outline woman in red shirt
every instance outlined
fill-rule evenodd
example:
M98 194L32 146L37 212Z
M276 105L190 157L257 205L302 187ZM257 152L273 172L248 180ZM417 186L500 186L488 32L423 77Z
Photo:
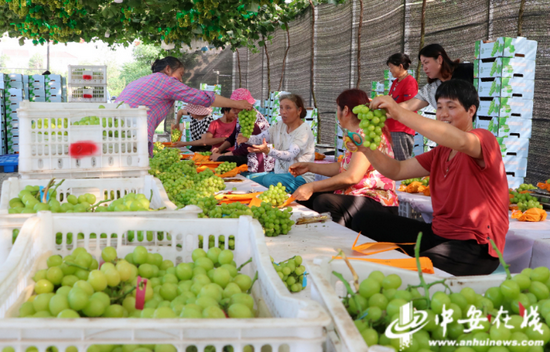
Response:
M398 104L413 98L418 94L418 84L414 77L408 74L408 69L411 63L409 56L405 54L397 53L390 56L386 62L392 75L395 79L390 89L389 94ZM414 145L414 137L415 131L392 118L388 118L386 125L389 129L392 138L394 155L396 160L405 160L411 158Z
M435 266L454 275L486 275L494 271L499 265L498 256L488 240L493 240L500 252L504 251L505 239L509 224L508 205L508 185L499 144L492 133L483 129L474 129L472 125L480 100L473 85L465 80L451 80L442 83L436 92L437 109L436 120L425 118L400 106L390 97L377 97L370 103L371 108L383 108L395 119L437 143L437 147L428 152L404 161L398 161L370 148L360 148L375 169L388 178L395 180L430 176L430 190L434 212L433 222L429 224L387 213L364 212L354 217L351 228L377 241L404 243L416 242L419 231L423 233L419 255L429 257ZM407 253L413 254L413 246L403 246Z

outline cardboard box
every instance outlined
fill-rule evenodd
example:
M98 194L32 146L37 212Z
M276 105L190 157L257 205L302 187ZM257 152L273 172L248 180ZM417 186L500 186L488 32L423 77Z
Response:
M534 80L530 80L517 77L513 77L511 78L495 78L475 79L475 82L478 82L478 92L480 97L513 97L532 100L534 97Z
M424 141L424 137L416 132L414 138L414 145L423 145Z
M61 87L50 87L46 86L45 91L45 95L48 96L53 96L53 95L57 96L61 96L62 95L62 91Z
M500 108L500 98L496 97L488 99L481 99L477 113L477 115L482 116L498 117L499 116Z
M529 149L529 138L518 138L517 136L509 135L511 136L500 137L496 137L501 149L502 155L505 156L510 153L514 153L519 157L527 158Z
M530 100L513 97L510 98L506 97L501 97L500 100L499 112L499 116L504 117L511 117L527 119L533 119L533 100Z
M413 148L413 156L415 156L420 155L424 153L424 147L423 145L419 145L415 144Z
M6 134L6 135L8 139L12 137L19 136L19 129L17 128L10 128L12 129L7 129Z
M11 88L13 89L5 90L4 100L6 103L9 102L19 102L23 100L23 90L21 89L17 89Z
M474 122L474 128L479 128L488 130L495 135L495 138L498 134L499 126L499 122L498 117L484 116L477 116Z
M504 77L518 77L531 80L535 79L535 75L536 61L522 58L498 58L494 59L487 59L477 62L478 69L476 70L476 65L474 62L474 77L479 78Z
M506 173L513 173L515 177L526 177L527 169L527 158L523 157L519 157L512 154L508 154L502 158L505 167Z
M21 81L9 81L4 83L4 89L16 89L23 90L24 88L24 83Z
M23 82L23 76L22 74L12 73L7 75L8 77L8 81L15 82Z
M46 102L63 102L62 96L60 95L49 95L51 96L46 96Z
M514 177L513 175L509 175L507 172L507 176L508 186L510 188L518 189L521 184L523 184L524 178L522 177Z
M51 75L45 75L44 82L45 85L54 84L56 84L60 86L62 85L62 82L61 75L53 74L49 74Z
M532 60L536 60L537 42L533 40L529 40L524 37L510 38L512 37L500 37L491 42L487 41L476 41L475 46L475 51L474 55L475 59L480 59L498 57L523 57Z
M498 137L506 137L511 135L515 135L520 138L531 138L532 132L532 120L528 119L509 117L499 117L498 128Z

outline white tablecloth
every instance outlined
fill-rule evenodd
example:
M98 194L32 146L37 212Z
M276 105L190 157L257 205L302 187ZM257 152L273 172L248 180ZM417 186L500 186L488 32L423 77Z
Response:
M550 268L550 239L538 239L534 241L531 262L529 267L534 268L541 266Z
M534 223L528 222L521 222L515 219L510 219L509 231L506 236L506 244L503 256L505 260L510 266L511 271L515 273L519 272L530 265L531 261L531 257L534 252L533 247L536 239L550 238L550 221L538 222ZM400 201L408 202L412 208L421 213L426 222L430 222L433 218L433 210L430 197L417 194L411 194L404 192L397 192Z

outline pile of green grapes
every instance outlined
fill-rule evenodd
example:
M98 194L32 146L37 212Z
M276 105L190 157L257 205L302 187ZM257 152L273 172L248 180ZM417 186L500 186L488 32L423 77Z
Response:
M96 196L88 193L79 196L71 195L67 195L66 202L62 203L56 199L57 193L54 189L48 191L50 199L43 202L45 198L41 198L39 192L39 186L32 186L28 185L20 192L16 198L12 198L9 203L10 207L8 211L11 214L27 214L36 213L40 211L48 210L54 213L69 213L127 211L150 211L150 202L144 194L138 194L130 193L119 199L112 201L112 199L107 199L96 203ZM103 204L108 202L112 202L109 205Z
M400 307L411 301L415 309L425 311L427 315L426 325L419 331L412 335L412 344L404 351L433 351L429 344L429 340L447 340L466 341L476 339L480 341L512 341L543 340L545 346L550 340L550 329L547 325L550 318L550 270L544 266L534 269L524 269L522 273L509 278L496 287L489 288L484 295L477 294L472 288L466 287L454 293L445 285L446 290L434 293L429 301L421 294L422 290L412 286L402 287L402 280L396 273L386 276L380 271L372 271L367 278L361 281L358 293L353 293L348 287L348 293L343 302L364 340L368 346L379 344L400 351L400 339L389 339L385 333L390 323L399 320ZM477 346L446 349L442 348L438 351L479 352L483 351L542 352L544 347L513 346L508 348L500 347L490 347L486 343L483 348ZM525 317L533 309L538 309L538 313L541 318L541 333L535 330L534 325L529 324L522 325L524 318L520 316L520 303L525 309ZM450 318L445 330L442 325L444 309ZM477 325L471 318L475 310L479 312ZM498 318L500 308L507 312Z
M96 116L86 116L88 117L84 117L78 121L73 122L72 125L100 125L100 118Z
M403 185L407 186L413 182L421 182L424 186L428 186L429 184L429 177L424 177L426 178L414 178L408 179L401 181L401 185Z
M251 109L253 110L241 110L238 115L238 121L241 127L241 132L245 138L250 138L253 132L257 114L255 109Z
M173 128L171 134L171 142L174 143L180 141L182 135L182 131L177 128Z
M521 184L517 190L519 192L529 190L533 190L538 188L531 184L527 184L523 183L524 184Z
M82 247L77 248L69 255L63 258L56 254L47 259L47 269L38 270L33 277L35 283L33 295L19 307L19 317L50 317L65 318L96 317L119 318L125 317L142 318L213 318L217 319L234 318L253 318L256 314L254 307L254 298L249 294L254 281L248 276L239 273L231 251L213 247L206 252L201 249L195 249L192 254L192 262L175 265L171 260L166 260L158 253L149 253L144 246L137 246L124 259L118 258L116 249L112 247L104 248L101 255L104 263L98 271L98 261ZM136 307L137 275L147 279L143 309Z
M259 207L253 206L252 208L253 217L259 221L263 228L266 236L271 237L288 234L291 228L296 223L290 219L292 212L292 207L287 207L284 211L274 207L269 203L263 201Z
M208 156L212 155L212 152L208 151L206 152L196 152L196 154L204 156Z
M353 108L353 113L357 115L360 122L359 126L362 128L365 136L363 146L372 150L376 150L380 145L382 133L382 128L384 127L386 119L386 114L385 110L378 109L376 110L370 110L366 105L360 105Z
M543 206L539 202L538 198L530 195L529 193L521 193L514 191L508 191L513 197L509 199L511 204L517 204L519 210L523 212L527 210L532 208L536 208L543 209Z
M166 148L155 154L152 159L151 157L149 163L150 167L149 174L155 176L165 171L173 164L180 160L180 151L176 148Z
M247 205L240 203L236 202L234 203L226 204L222 204L211 209L208 214L208 218L238 218L242 215L254 216L252 210Z
M278 264L274 262L273 258L271 258L272 264L278 275L283 282L287 287L290 292L298 292L306 288L307 280L305 280L306 270L302 263L302 256L295 256Z
M215 173L219 175L230 171L237 167L237 164L234 162L224 162L218 166L215 170Z
M276 186L272 185L269 186L268 190L259 195L258 198L265 202L271 203L275 207L282 205L288 198L288 194L286 192L286 187L279 182Z

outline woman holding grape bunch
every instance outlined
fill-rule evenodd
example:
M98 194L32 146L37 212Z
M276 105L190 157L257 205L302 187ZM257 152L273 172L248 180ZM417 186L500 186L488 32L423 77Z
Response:
M240 122L239 118L231 135L217 148L213 148L210 159L214 161L221 161L234 162L239 166L245 164L248 166L248 172L254 173L257 172L268 172L273 170L275 161L272 157L266 156L262 153L250 153L248 149L251 145L244 143L239 143L237 137L243 127ZM257 110L251 111L256 114L255 121L253 125L252 134L259 134L269 129L269 123ZM251 104L255 103L255 100L247 89L239 88L232 93L231 100L237 101L244 100ZM238 116L242 109L233 109L234 113ZM234 147L233 151L227 151L230 147Z
M499 266L499 259L489 240L493 240L500 252L504 251L505 239L509 223L508 208L509 202L508 185L500 147L494 135L486 129L473 129L473 123L479 103L478 95L473 85L465 80L451 80L441 84L436 92L437 106L437 120L426 118L402 108L390 97L376 97L370 107L386 109L388 115L437 143L437 147L414 158L401 161L393 159L377 150L373 151L368 148L358 147L375 169L390 179L397 180L430 176L430 187L433 209L433 220L431 224L387 213L365 211L357 214L352 223L352 229L376 241L403 243L416 242L419 231L423 233L420 254L431 259L435 267L454 275L486 275L491 273ZM413 246L402 246L406 252L414 256Z
M304 205L320 213L330 212L333 220L342 225L351 228L353 218L361 211L383 212L392 215L397 215L398 199L396 194L394 181L384 176L373 168L365 154L351 149L345 153L341 163L336 162L331 164L317 164L313 162L299 162L290 166L289 170L292 175L296 177L310 172L330 177L324 180L307 183L301 186L294 192L293 196ZM337 106L337 117L340 128L353 131L367 143L389 158L393 158L390 135L387 127L379 128L380 135L366 137L361 124L366 124L358 119L357 107L369 104L368 96L364 91L357 89L350 89L341 93L336 100ZM376 116L377 121L380 125L380 118ZM377 148L376 141L380 142Z
M254 144L247 150L252 153L262 153L275 159L275 168L273 172L260 173L248 176L250 179L266 187L280 183L285 187L286 192L292 193L300 186L314 180L314 174L308 173L295 177L288 172L290 165L299 162L313 162L315 158L315 141L310 126L304 122L306 112L302 98L294 94L287 94L280 97L280 113L282 121L278 122L262 133L247 138L240 132L236 142Z
M184 73L184 67L180 60L174 57L169 56L162 59L157 59L152 66L152 74L141 78L128 84L116 100L116 102L124 102L134 108L141 106L147 106L149 109L147 113L149 153L152 158L153 154L153 141L154 131L166 116L176 100L203 106L228 107L251 110L253 106L250 102L243 100L238 101L225 98L214 93L191 88L182 83L182 77Z

